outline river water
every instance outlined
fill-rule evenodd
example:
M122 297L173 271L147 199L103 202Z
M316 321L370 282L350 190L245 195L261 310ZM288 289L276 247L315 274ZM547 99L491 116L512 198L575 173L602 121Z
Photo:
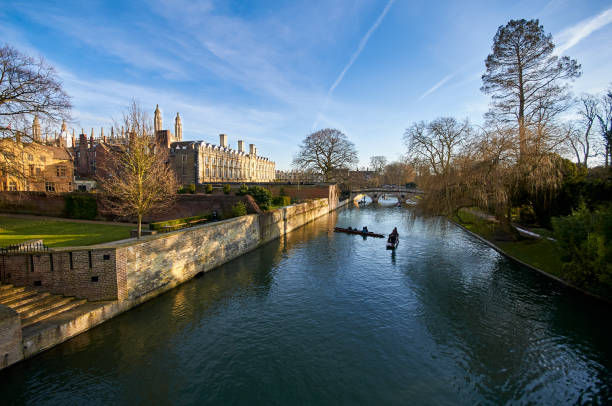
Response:
M36 357L0 372L0 399L2 404L294 404L528 404L608 403L612 401L612 331L609 307L575 294L540 275L511 262L459 228L443 220L415 217L409 209L386 206L368 206L335 212L173 290ZM402 239L396 252L385 251L385 240L332 232L335 225L368 228L386 234L396 225Z

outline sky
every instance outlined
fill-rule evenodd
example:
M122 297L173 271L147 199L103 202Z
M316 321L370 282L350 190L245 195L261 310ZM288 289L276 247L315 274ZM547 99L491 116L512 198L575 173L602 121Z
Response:
M511 19L538 18L546 31L552 34L559 54L575 58L582 66L582 76L573 83L574 94L601 93L612 85L612 1L579 0L515 1L328 0L260 1L170 0L125 1L22 1L0 0L0 43L7 43L30 55L43 57L54 66L73 104L71 127L106 131L134 99L152 114L157 103L161 108L165 128L173 130L176 113L182 114L183 140L204 140L218 145L220 132L228 134L231 147L236 148L238 140L256 144L259 154L275 161L278 169L288 170L302 140L312 132L325 127L341 129L356 146L361 166L368 166L370 156L385 155L389 161L398 160L405 151L403 132L414 122L444 116L467 118L475 124L480 124L491 100L480 92L485 57L489 54L496 29Z

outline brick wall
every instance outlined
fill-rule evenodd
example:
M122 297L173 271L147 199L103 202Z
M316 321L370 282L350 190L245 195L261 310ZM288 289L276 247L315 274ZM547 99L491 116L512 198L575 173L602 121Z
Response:
M2 282L20 286L29 286L41 291L87 299L92 301L124 299L126 294L124 286L119 286L125 279L125 267L117 267L117 254L114 248L106 249L79 250L69 251L57 251L45 253L19 254L5 254L2 258ZM117 272L116 269L123 270L123 274Z

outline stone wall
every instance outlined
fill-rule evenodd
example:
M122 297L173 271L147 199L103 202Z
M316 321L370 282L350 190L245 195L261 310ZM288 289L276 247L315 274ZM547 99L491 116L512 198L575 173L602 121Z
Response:
M4 305L0 305L0 370L22 359L23 358L22 343L22 334L21 321L18 313L12 309Z
M214 268L289 232L337 208L338 200L319 199L270 211L202 225L169 233L89 247L63 248L46 252L3 254L0 270L0 281L18 286L29 286L42 291L96 301L109 300L143 300L173 287L193 277L197 274Z
M79 249L56 250L44 253L16 254L4 254L1 277L3 282L17 286L29 286L41 291L91 300L112 300L123 299L127 296L125 289L125 262L123 258L118 258L116 248L92 249L87 250Z
M193 277L199 273L208 271L317 218L336 208L336 204L329 205L327 199L320 199L267 212L257 215L249 215L166 234L148 237L146 241L126 245L118 249L118 255L126 258L126 266L128 299L140 301L145 300L177 285Z

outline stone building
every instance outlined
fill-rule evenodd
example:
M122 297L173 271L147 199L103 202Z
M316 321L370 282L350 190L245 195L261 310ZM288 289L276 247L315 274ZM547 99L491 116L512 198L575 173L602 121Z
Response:
M52 140L42 139L39 121L35 116L32 127L32 139L36 142L27 142L19 140L4 139L0 141L4 144L1 149L5 151L10 151L11 162L4 165L0 164L0 191L32 191L55 192L69 192L73 190L73 175L74 169L72 156L66 145L66 139L62 137L61 133ZM65 131L65 122L62 126Z
M175 133L163 129L161 113L156 106L154 122L157 144L169 150L169 161L176 173L180 183L185 184L201 184L223 182L269 182L275 179L275 163L267 158L258 156L256 145L250 144L247 152L244 140L238 140L236 149L230 148L227 134L219 134L219 146L205 141L182 141L182 122L178 112L175 121Z

